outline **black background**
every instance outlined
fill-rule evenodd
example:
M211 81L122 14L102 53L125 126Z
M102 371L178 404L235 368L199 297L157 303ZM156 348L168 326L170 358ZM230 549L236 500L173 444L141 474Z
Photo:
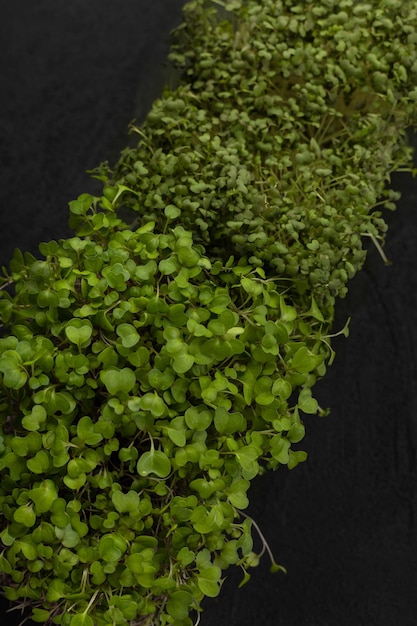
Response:
M340 330L351 315L350 337L334 340L337 356L325 379L316 386L316 395L321 405L332 409L326 418L306 417L307 435L303 446L310 452L308 461L290 473L286 468L253 481L250 512L261 527L278 561L287 567L288 574L270 574L266 555L246 586L238 590L241 572L231 569L219 598L206 601L200 626L414 626L417 622L417 464L417 184L407 173L393 176L393 186L403 192L397 213L387 215L390 227L385 250L393 265L386 268L375 249L371 248L365 268L352 282L348 297L339 303L334 330ZM15 247L35 252L39 242L69 236L67 202L83 192L99 191L96 184L84 171L104 160L114 161L127 140L126 128L133 118L141 120L168 78L164 66L171 29L180 22L183 0L20 0L14 3L0 0L0 265L8 262ZM1 624L18 624L21 618L15 613L6 613L7 603L0 606Z

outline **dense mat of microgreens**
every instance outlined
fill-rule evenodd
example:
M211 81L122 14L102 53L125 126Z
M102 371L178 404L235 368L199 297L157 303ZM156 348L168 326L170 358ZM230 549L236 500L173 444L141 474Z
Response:
M181 84L156 101L142 128L133 127L139 143L125 149L113 169L103 163L94 174L104 182L101 197L84 194L69 204L74 237L40 244L41 259L18 251L0 280L0 315L5 335L0 341L0 543L0 567L5 594L11 601L31 604L34 621L69 626L99 626L111 624L191 626L204 598L218 595L226 568L238 564L246 583L260 556L253 550L253 521L244 513L251 479L268 469L294 467L308 456L296 445L304 438L304 416L321 412L311 390L333 358L331 336L335 299L346 294L348 281L365 262L364 240L379 246L386 228L377 207L393 208L398 195L387 189L390 173L410 162L405 130L416 121L417 80L417 12L413 2L392 0L364 3L351 0L299 3L275 0L216 2L189 1L170 56L178 69ZM284 570L271 556L273 571Z

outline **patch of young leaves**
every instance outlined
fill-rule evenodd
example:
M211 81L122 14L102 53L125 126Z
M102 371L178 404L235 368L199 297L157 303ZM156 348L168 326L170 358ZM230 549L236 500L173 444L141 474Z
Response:
M255 475L281 464L293 468L307 456L295 446L305 436L302 415L319 411L310 389L319 375L323 376L329 352L328 326L313 298L307 313L287 303L286 293L258 267L245 262L212 262L184 227L169 228L168 216L163 234L150 221L134 231L126 227L107 198L85 194L69 204L81 231L70 239L40 244L43 260L17 251L2 281L0 313L7 335L0 340L0 509L1 568L6 596L12 601L29 600L34 607L33 620L68 626L126 623L190 625L189 611L200 609L201 598L218 594L224 569L238 563L245 572L259 560L253 552L250 521L240 513L248 504L246 491Z
M346 293L347 283L364 262L363 237L379 245L386 228L377 207L394 208L395 193L385 190L391 172L410 160L404 129L415 122L417 12L412 1L387 0L369 3L327 0L299 5L289 0L217 0L213 3L195 0L187 4L172 58L182 74L181 86L156 101L139 135L138 146L124 150L113 171L104 163L94 174L105 183L101 198L84 194L70 204L74 238L40 244L41 259L17 251L0 282L0 319L6 333L0 341L0 567L4 591L10 600L32 603L34 621L67 626L102 626L109 624L190 626L203 598L218 595L224 570L235 563L243 569L243 583L261 555L254 553L251 528L259 529L244 513L250 481L268 468L294 467L307 457L297 446L304 436L304 416L321 412L311 390L335 355L329 344L335 298ZM135 218L129 228L126 222L130 210ZM272 570L283 569L272 560Z
M406 126L416 122L415 101L417 97L416 10L413 2L396 0L363 4L349 0L298 5L290 1L207 2L196 0L185 5L184 21L170 59L182 70L182 84L155 102L141 130L133 127L139 135L139 145L125 150L111 172L104 164L97 173L107 184L124 183L136 192L125 196L125 203L143 219L153 219L160 228L168 204L174 222L190 229L211 255L226 260L231 255L245 257L276 276L296 300L305 306L304 293L313 293L319 305L331 315L336 296L345 296L348 282L366 259L363 241L382 240L386 227L377 207L393 208L398 195L385 189L391 172L411 161L405 135Z

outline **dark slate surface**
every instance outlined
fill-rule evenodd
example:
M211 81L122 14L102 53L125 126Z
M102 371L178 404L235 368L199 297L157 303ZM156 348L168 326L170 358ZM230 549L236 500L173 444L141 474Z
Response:
M404 193L397 213L391 216L386 251L394 265L386 268L374 250L370 251L366 266L353 282L348 296L339 306L335 330L342 328L347 318L351 315L350 338L334 340L337 356L325 379L317 385L316 394L323 407L331 406L331 414L325 418L308 417L305 421L308 433L304 444L309 452L308 462L291 472L282 470L256 480L251 491L251 514L260 523L277 559L287 567L288 575L270 575L266 558L247 586L236 591L236 575L224 585L223 596L208 604L203 626L213 626L217 623L238 626L267 624L281 626L415 626L417 611L417 538L416 452L417 448L417 329L417 250L417 193L415 181L404 175L395 177L395 185Z
M335 340L337 359L315 391L322 406L331 406L331 415L322 419L308 416L305 446L310 455L307 463L290 473L284 469L256 480L251 489L251 512L261 527L279 561L288 568L288 575L269 575L267 556L244 588L237 588L241 572L231 569L219 598L207 601L200 626L415 626L417 611L416 479L417 425L417 184L403 173L393 178L393 184L404 193L397 212L391 215L386 251L393 264L387 268L372 248L365 268L352 283L348 297L339 303L335 330L342 328L348 316L352 316L350 337ZM84 171L105 159L114 160L126 141L126 126L135 117L142 118L153 99L158 96L166 79L163 66L169 43L169 31L179 20L182 0L72 0L63 4L52 0L21 0L17 4L1 0L0 41L0 264L7 263L15 246L35 252L39 241L67 236L67 202L83 192L97 189ZM18 625L20 616L6 613L7 604L0 605L1 624Z
M84 171L106 159L113 160L124 146L128 124L135 117L143 117L149 105L160 93L164 80L164 65L170 42L170 30L181 21L182 0L72 0L65 2L50 0L21 0L16 3L0 0L1 15L0 26L0 168L2 183L0 190L0 233L8 232L2 241L1 260L9 259L15 245L35 249L39 241L67 235L67 202L81 193L95 190L94 184Z

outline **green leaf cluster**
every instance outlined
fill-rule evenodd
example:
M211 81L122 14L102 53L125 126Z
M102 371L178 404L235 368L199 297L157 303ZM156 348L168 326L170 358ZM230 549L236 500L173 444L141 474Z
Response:
M300 413L315 413L318 407L308 391L318 376L323 375L330 351L318 306L312 301L311 312L297 311L262 269L245 261L212 262L201 245L195 245L191 233L180 226L158 233L152 221L135 230L126 227L104 199L84 195L70 205L74 214L82 216L91 233L41 245L44 261L16 252L4 283L13 283L13 292L0 292L9 306L3 321L10 333L0 340L0 421L2 432L0 502L3 518L0 539L4 546L2 560L13 582L5 591L11 600L27 597L40 606L37 619L53 609L53 623L71 626L92 614L97 625L161 614L186 621L189 610L199 610L201 598L219 593L222 570L237 562L245 569L253 564L251 532L240 511L248 506L249 481L269 467L294 466L306 455L292 448L305 435Z
M69 204L74 237L40 244L40 258L17 251L0 279L0 319L5 331L0 341L0 567L5 595L14 602L31 601L34 621L64 626L132 624L189 626L203 599L219 594L225 569L240 565L244 584L265 550L272 556L272 571L280 571L257 524L245 514L251 481L268 469L294 468L308 456L298 447L309 415L324 414L311 391L335 356L330 342L334 304L365 259L364 237L378 243L386 229L377 206L392 208L397 195L385 189L390 173L410 158L404 130L415 121L417 11L410 1L361 2L324 0L306 5L284 0L205 2L188 2L171 56L182 74L181 85L157 100L139 132L139 144L126 149L113 169L104 163L94 174L104 181L102 196L83 194ZM264 547L259 555L254 551L252 529L256 529Z
M250 259L279 277L280 285L289 289L294 297L307 306L311 291L320 306L331 313L336 297L346 295L347 281L354 276L365 260L367 242L382 240L386 229L379 207L394 208L398 194L385 188L391 172L411 162L404 129L416 122L417 60L415 44L416 10L413 1L391 0L365 3L349 0L294 4L293 0L268 0L225 3L196 0L187 4L171 58L181 73L182 83L155 102L142 129L131 128L139 133L138 145L126 149L114 167L103 166L95 173L110 185L122 182L136 192L124 195L125 205L142 219L153 219L161 227L168 209L172 224L178 223L190 229L211 254L226 260L231 254Z

